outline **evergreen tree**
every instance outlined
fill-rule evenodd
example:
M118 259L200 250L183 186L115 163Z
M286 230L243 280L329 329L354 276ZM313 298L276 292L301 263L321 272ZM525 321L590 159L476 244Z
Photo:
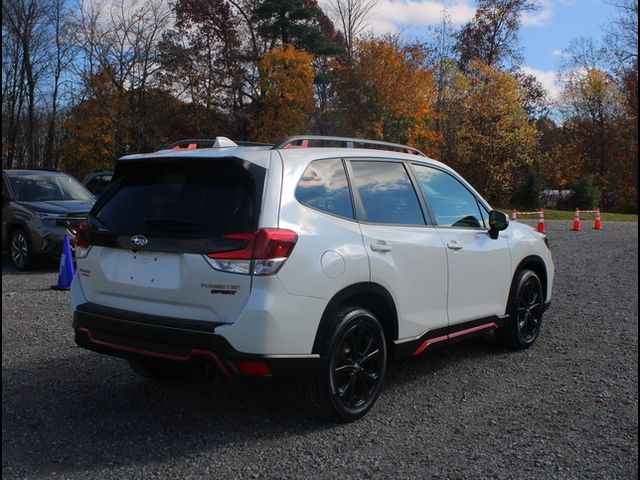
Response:
M305 0L264 0L253 10L253 16L258 25L258 33L268 42L274 45L278 43L285 45L289 44L300 50L304 50L310 53L318 55L330 55L339 53L340 49L337 43L337 37L332 25L315 1Z

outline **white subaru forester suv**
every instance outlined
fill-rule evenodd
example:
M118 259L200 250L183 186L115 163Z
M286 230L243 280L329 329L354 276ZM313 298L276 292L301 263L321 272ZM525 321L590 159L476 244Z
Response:
M79 231L76 245L77 273L72 286L73 325L78 346L127 359L137 374L156 379L174 379L190 367L211 367L227 377L303 376L311 406L320 415L338 421L355 421L371 409L380 393L388 360L422 353L430 347L492 330L502 344L524 349L534 344L551 299L554 267L545 236L524 224L510 223L505 213L493 211L486 201L452 169L409 147L382 142L334 137L300 136L287 138L275 146L238 145L222 136L212 141L184 141L155 153L125 156L119 160L111 184L102 194Z

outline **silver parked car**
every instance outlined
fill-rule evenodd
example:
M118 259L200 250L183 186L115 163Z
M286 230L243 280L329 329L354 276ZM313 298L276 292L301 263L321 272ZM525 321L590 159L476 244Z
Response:
M18 270L27 270L33 266L35 259L39 256L54 256L60 253L64 235L68 235L73 244L75 240L76 226L86 218L95 200L94 196L79 182L69 175L60 172L33 170L2 170L2 250L8 252L12 263Z

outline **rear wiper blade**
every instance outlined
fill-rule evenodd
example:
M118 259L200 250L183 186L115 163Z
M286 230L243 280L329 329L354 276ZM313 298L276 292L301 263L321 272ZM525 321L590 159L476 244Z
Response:
M150 218L142 220L147 224L153 227L171 226L188 227L204 227L209 225L207 223L191 221L191 220L178 219L164 218Z

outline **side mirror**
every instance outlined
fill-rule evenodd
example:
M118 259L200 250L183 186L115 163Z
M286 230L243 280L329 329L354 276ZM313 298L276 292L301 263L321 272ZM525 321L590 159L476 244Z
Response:
M489 234L492 239L497 239L500 231L504 230L508 227L509 223L509 217L505 213L493 210L489 214L489 223L490 227Z

